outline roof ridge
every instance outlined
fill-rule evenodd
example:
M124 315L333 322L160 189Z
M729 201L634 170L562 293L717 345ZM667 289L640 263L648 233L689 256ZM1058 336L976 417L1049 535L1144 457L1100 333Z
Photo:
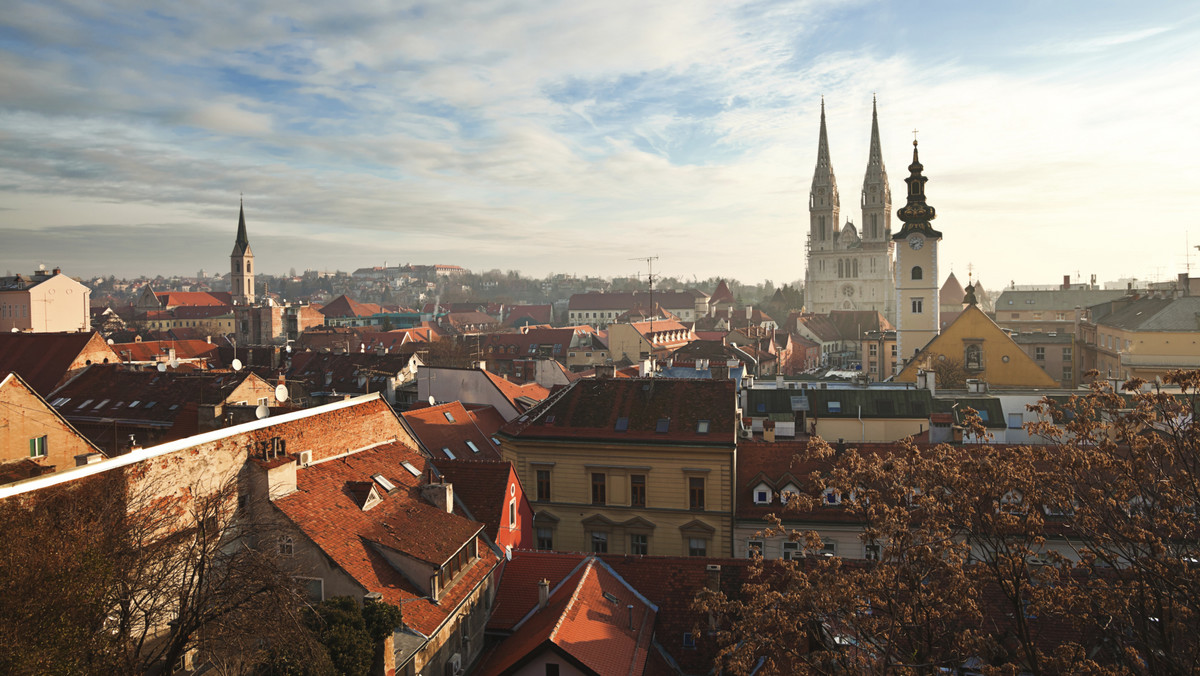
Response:
M561 627L563 623L578 600L579 594L583 586L589 575L593 573L595 566L596 558L594 554L584 560L587 564L573 590L565 607L556 620L555 624L548 637L550 641L554 642Z
M596 558L591 554L585 556L552 588L548 592L548 599L553 597L562 586L578 572L581 567L588 563L589 558ZM514 633L539 611L541 608L536 605L520 620L514 624L511 631ZM525 551L537 553L544 553L544 550L525 550ZM553 551L557 554L566 552Z

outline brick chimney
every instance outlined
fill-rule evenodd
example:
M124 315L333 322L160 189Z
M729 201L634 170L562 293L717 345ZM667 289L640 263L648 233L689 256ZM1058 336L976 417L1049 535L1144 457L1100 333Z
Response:
M453 496L453 485L450 483L430 483L422 487L422 494L425 499L435 506L449 513L453 512L454 499Z
M547 606L549 598L549 580L544 578L538 581L538 610L543 609Z

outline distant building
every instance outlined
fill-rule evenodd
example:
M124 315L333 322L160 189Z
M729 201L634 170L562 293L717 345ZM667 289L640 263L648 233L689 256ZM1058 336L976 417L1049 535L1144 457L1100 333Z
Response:
M254 275L254 255L249 244L244 214L244 205L240 204L238 230L233 250L231 254L231 270L230 287L234 305L252 305L255 300Z
M0 277L0 332L22 331L39 332L78 332L90 330L90 289L62 273L60 268L55 268L50 272L38 270L28 279L19 274L8 277Z

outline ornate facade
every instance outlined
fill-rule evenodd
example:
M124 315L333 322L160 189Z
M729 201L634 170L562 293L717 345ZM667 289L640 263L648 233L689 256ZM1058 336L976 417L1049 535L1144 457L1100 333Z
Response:
M891 196L881 150L876 107L873 102L872 128L868 164L862 188L861 205L862 212L861 229L849 221L840 225L840 206L836 180L831 164L823 102L822 102L818 157L810 194L810 230L807 247L806 292L805 304L808 311L823 314L835 310L869 310L881 312L890 321L895 322L895 279L893 261L894 244L891 235Z

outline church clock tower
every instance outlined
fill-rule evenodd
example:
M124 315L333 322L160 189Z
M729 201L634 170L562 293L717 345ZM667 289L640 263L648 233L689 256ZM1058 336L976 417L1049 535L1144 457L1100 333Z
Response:
M896 253L895 273L896 279L897 372L939 333L938 262L937 249L943 234L932 228L930 223L936 216L935 209L926 203L925 184L928 179L922 175L923 167L918 160L917 141L914 140L913 162L909 167L910 176L905 179L907 186L907 204L896 212L903 225L893 237Z
M238 230L234 248L231 257L231 266L230 289L234 305L253 305L255 301L254 274L254 256L250 247L244 215L244 206L240 204Z

